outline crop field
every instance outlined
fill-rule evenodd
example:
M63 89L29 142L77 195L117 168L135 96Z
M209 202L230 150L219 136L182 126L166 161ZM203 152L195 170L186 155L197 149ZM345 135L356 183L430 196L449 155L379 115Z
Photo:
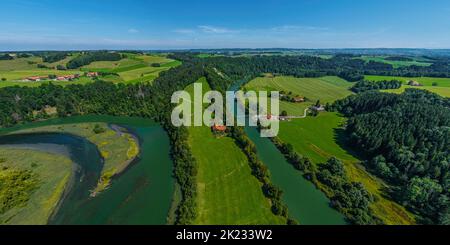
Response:
M404 83L401 88L397 89L389 90L383 90L386 92L398 93L402 93L406 88L422 89L430 91L445 97L450 97L450 78L444 78L422 77L404 77L382 76L365 76L365 79L372 81L391 80L395 79L403 82ZM412 86L406 85L409 80L413 80L419 82L422 86Z
M16 133L36 133L49 132L66 133L80 136L86 138L97 146L105 162L102 171L102 176L106 180L98 187L97 191L103 190L109 183L110 177L123 171L131 161L136 157L139 152L139 143L129 134L116 132L108 127L107 123L82 123L78 124L69 124L48 126L24 130L15 132ZM103 132L95 134L94 129L97 124L101 128Z
M37 63L43 62L41 61L43 60L39 57L32 57L28 58L19 58L12 60L0 60L0 74L4 72L16 70L18 70L37 69Z
M385 56L361 56L363 57L358 57L354 59L361 59L367 62L372 61L390 64L395 68L401 67L404 66L409 66L413 65L420 66L429 66L433 63L428 62L425 60L418 59L414 59L411 61L400 61L386 60L387 57Z
M82 67L82 69L88 70L103 69L113 69L121 67L125 67L134 66L132 65L140 64L140 62L136 60L126 58L119 61L99 61L93 62L90 64Z
M288 113L288 115L303 115L305 109L316 103L317 100L320 100L322 104L330 103L338 99L340 99L352 94L348 89L353 84L337 77L305 78L298 78L283 76L271 78L270 77L256 78L245 85L246 90L263 91L277 91L292 92L292 94L302 96L307 98L307 101L302 103L293 103L284 101L280 101L280 112L285 109Z
M216 137L211 131L209 127L189 127L189 144L197 161L198 167L198 173L197 177L198 185L197 210L198 215L195 224L281 224L285 222L282 218L274 215L271 211L269 200L265 198L262 192L260 184L256 178L252 176L251 171L246 157L236 145L232 139L228 137ZM204 78L198 82L203 82L204 93L209 86ZM193 84L186 88L192 95L193 91Z
M119 75L123 80L128 81L136 79L142 77L155 74L155 77L157 77L158 73L163 70L167 70L166 68L160 67L148 67L150 66L143 68L135 69L128 71L120 72Z
M21 80L27 77L34 76L38 76L57 75L81 74L83 72L72 70L68 70L64 71L47 69L34 69L30 70L17 70L13 71L3 72L0 71L0 78L6 78L7 80L8 81Z
M42 225L47 223L48 219L57 205L63 193L67 183L69 182L72 171L72 163L70 159L61 155L47 153L39 151L23 149L17 149L4 146L0 148L0 166L2 169L7 167L12 169L29 170L38 175L38 188L31 194L30 198L23 207L15 207L0 215L0 224L10 224L21 225L40 224ZM0 169L0 174L3 172Z
M383 190L386 186L382 181L370 174L359 164L360 160L349 150L345 146L344 142L345 138L342 127L345 119L335 113L322 113L315 117L308 117L304 119L298 119L287 122L281 122L279 137L283 142L290 143L298 153L311 159L312 163L319 164L334 156L342 160L345 165L347 174L352 181L360 182L364 184L368 191L375 195L377 201L371 206L375 214L384 220L385 224L410 224L415 222L413 216L398 204L385 198L386 195Z
M18 86L37 87L46 83L50 83L50 81L36 82L23 82L19 81L15 82L5 81L0 81L0 88L14 86ZM80 84L80 85L92 82L92 79L86 77L82 77L72 81L51 81L51 83L56 85L65 86L73 84Z

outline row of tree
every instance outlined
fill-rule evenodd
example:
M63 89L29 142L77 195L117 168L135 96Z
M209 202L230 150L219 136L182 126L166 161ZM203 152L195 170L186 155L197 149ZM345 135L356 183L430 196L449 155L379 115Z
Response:
M398 89L402 86L402 82L397 80L393 80L373 81L361 80L354 84L354 85L351 89L354 93L359 93L371 90L394 89Z

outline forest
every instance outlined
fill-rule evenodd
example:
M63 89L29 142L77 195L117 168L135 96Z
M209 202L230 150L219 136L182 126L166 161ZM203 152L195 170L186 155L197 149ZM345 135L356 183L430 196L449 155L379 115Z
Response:
M350 138L348 144L356 147L368 157L364 165L393 186L392 197L421 216L421 222L427 224L450 224L449 199L450 175L449 171L450 155L450 100L429 92L415 89L407 89L402 95L395 95L371 91L351 96L336 102L331 106L349 118L346 127L346 131Z

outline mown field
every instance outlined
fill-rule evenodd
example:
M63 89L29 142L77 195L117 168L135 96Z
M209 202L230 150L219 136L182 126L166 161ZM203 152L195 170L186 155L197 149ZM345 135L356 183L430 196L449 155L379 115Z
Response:
M34 190L24 205L20 205L8 210L4 213L0 213L0 224L31 225L42 225L46 224L50 216L57 205L63 193L67 183L69 182L72 171L72 163L70 159L61 155L47 153L39 151L23 149L17 149L4 146L0 148L0 177L7 177L8 170L28 170L37 175L38 183L37 189Z
M209 127L189 127L189 145L191 148L198 165L198 173L197 177L198 185L198 192L197 205L198 215L195 224L265 224L282 224L286 222L280 217L274 215L271 211L269 200L265 198L262 192L260 183L252 174L246 157L236 145L232 139L228 137L216 137L211 131ZM199 81L203 83L204 93L209 86L204 78ZM189 85L185 90L193 94L193 85Z
M366 80L374 81L389 80L393 80L393 79L401 81L404 83L401 88L397 89L389 90L383 90L386 92L398 93L402 93L406 88L422 89L430 91L445 97L450 97L450 78L443 78L421 77L404 77L382 76L365 76ZM411 80L417 81L424 86L413 86L405 85ZM434 82L435 86L432 86Z
M385 59L389 56L361 56L363 57L358 57L354 59L361 59L367 62L372 61L390 64L395 68L406 66L416 65L417 66L429 66L433 63L426 61L428 60L420 59L414 59L411 61L403 61L387 60Z
M338 99L344 98L352 93L348 90L353 84L337 77L305 78L298 78L285 76L273 77L275 78L267 77L262 77L256 78L245 85L245 89L257 91L280 91L291 92L295 95L303 96L309 99L305 102L301 103L293 103L284 101L280 101L280 112L284 110L288 112L288 115L297 115L295 116L303 115L305 109L316 103L317 99L323 104L330 103Z
M371 207L376 215L381 218L387 224L410 224L414 223L414 217L408 212L403 207L396 203L387 199L386 194L383 190L387 186L380 180L370 174L359 164L360 160L345 145L345 138L342 127L346 119L334 113L325 112L316 117L308 117L304 119L298 119L287 122L281 122L279 137L283 142L290 143L299 154L309 157L313 163L318 164L324 162L334 155L344 162L347 174L352 181L361 182L375 197L376 201Z
M93 143L97 146L104 161L104 166L102 170L102 180L95 191L99 192L106 188L110 183L111 177L123 171L128 165L139 153L139 142L128 133L117 132L109 128L106 123L80 123L78 124L70 124L46 126L42 127L23 130L14 132L15 133L37 133L48 132L67 133L83 137ZM96 126L100 130L96 133L95 131Z

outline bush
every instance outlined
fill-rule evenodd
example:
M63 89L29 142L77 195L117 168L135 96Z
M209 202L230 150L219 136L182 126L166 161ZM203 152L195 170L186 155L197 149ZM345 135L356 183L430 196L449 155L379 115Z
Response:
M58 70L67 70L67 68L63 65L57 65L56 68Z
M100 134L106 132L106 129L102 127L98 124L96 124L93 130L94 133L96 134Z

